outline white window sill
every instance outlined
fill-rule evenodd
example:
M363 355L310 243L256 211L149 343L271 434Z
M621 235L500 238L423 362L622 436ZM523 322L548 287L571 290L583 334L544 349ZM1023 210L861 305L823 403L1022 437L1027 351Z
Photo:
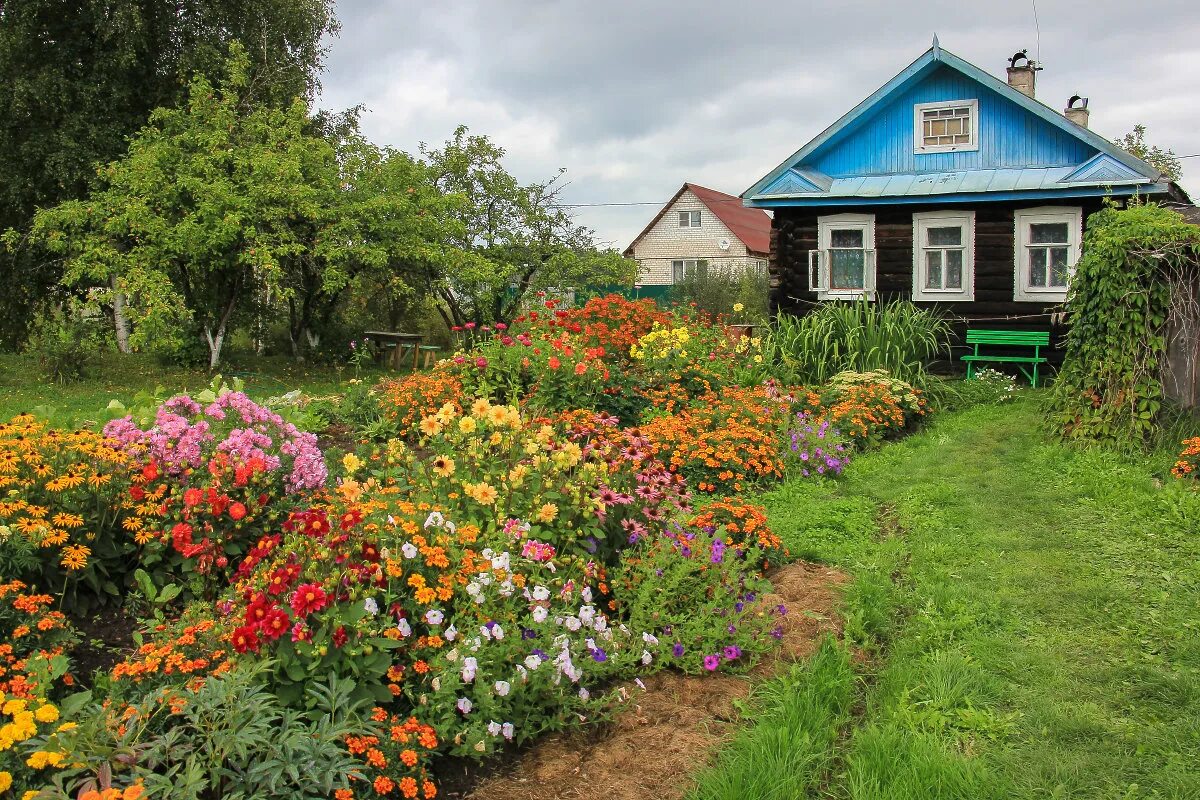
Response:
M1014 302L1024 302L1050 304L1066 302L1068 291L1065 289L1060 291L1056 290L1052 291L1024 291L1016 293L1014 297Z

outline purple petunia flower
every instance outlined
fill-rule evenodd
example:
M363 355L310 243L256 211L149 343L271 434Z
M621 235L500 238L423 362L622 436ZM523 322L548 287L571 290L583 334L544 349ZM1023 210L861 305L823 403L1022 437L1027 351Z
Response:
M684 656L685 649L681 642L676 642L672 649L673 656L677 658Z
M706 655L703 660L703 668L709 671L715 671L718 667L720 663L720 658L716 655Z
M741 649L736 645L728 645L723 650L723 656L728 661L733 661L740 657L742 653Z

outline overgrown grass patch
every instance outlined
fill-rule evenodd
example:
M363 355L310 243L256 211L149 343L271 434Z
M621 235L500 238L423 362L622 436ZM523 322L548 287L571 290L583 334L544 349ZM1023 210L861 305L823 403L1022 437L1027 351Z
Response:
M1036 393L1008 405L942 415L916 436L859 458L839 482L788 484L765 496L773 526L794 554L836 563L856 576L845 600L846 640L863 651L854 714L844 718L844 729L820 762L825 780L794 785L792 797L878 798L1107 797L1200 797L1200 494L1163 479L1164 454L1135 458L1048 443L1040 431L1040 396ZM704 796L774 797L750 781L773 760L756 762L740 738L723 758L725 793ZM776 712L755 706L747 737ZM805 679L799 672L779 681Z

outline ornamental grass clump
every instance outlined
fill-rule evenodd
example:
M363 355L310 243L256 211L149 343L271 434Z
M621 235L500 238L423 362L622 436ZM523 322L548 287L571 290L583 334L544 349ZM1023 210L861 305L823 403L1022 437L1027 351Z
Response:
M141 549L139 560L160 586L173 580L185 585L193 595L210 596L228 582L233 562L269 529L286 518L289 508L325 485L328 470L314 434L303 432L240 392L225 392L205 406L185 394L168 400L158 410L152 427L142 430L128 417L109 422L103 430L133 462L132 485L122 506L132 515L124 523Z
M824 302L803 316L779 315L773 334L773 345L798 380L812 384L823 384L840 372L886 370L896 378L919 385L924 381L928 364L949 351L950 325L939 312L920 308L908 301L874 302L864 298L851 302Z

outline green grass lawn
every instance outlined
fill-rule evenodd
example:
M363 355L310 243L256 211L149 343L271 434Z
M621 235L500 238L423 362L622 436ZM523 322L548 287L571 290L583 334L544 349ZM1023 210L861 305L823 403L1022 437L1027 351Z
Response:
M825 650L811 665L769 682L752 701L748 727L724 749L716 767L701 775L695 798L1013 798L1200 798L1200 495L1167 477L1168 455L1139 460L1048 443L1040 431L1036 397L1013 404L942 415L919 433L854 461L838 482L791 482L765 496L774 526L795 554L838 564L856 576L845 608L848 640L865 649L865 664Z
M97 358L85 380L61 385L49 383L42 379L37 365L31 358L0 353L0 420L35 409L59 424L82 424L95 421L99 413L113 398L129 405L137 394L161 389L165 396L185 391L196 391L208 386L212 378L206 370L164 366L150 355L108 353ZM352 367L337 368L300 363L289 358L241 356L234 354L220 372L227 378L238 377L244 380L246 391L256 398L263 399L299 388L312 395L335 394L344 390L345 383L357 376ZM386 373L368 369L357 377L373 382Z

